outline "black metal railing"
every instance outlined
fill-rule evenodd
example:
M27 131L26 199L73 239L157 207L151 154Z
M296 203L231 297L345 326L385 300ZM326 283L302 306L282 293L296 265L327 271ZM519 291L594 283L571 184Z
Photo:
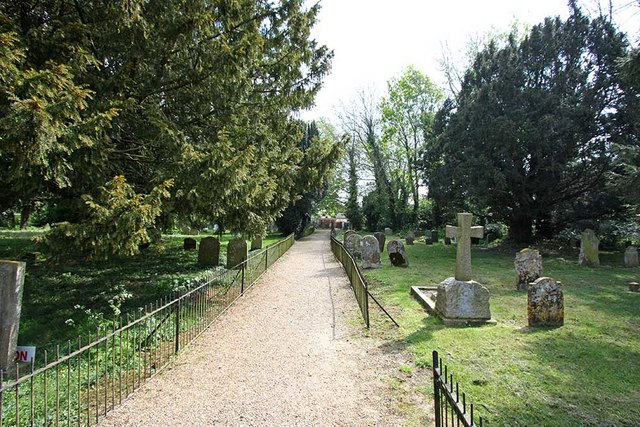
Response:
M331 248L334 255L341 263L348 277L367 328L370 328L369 315L369 294L367 288L367 284L362 275L353 256L343 247L345 246L332 236L331 239Z
M207 282L183 294L165 298L141 308L139 312L121 318L97 329L95 335L67 342L65 346L57 346L53 355L45 352L42 367L36 367L34 361L26 370L17 363L10 379L0 370L0 426L77 426L97 424L99 420L151 377L168 365L174 356L202 333L278 259L293 245L295 236L291 235L275 244L253 254L245 261L232 269L210 278Z
M475 424L474 413L474 407L473 403L467 401L467 397L464 392L460 395L458 382L456 381L454 387L454 380L453 373L449 373L447 367L439 357L437 351L433 351L433 368L435 427L455 426L474 427L483 427L483 418L479 416L479 422Z

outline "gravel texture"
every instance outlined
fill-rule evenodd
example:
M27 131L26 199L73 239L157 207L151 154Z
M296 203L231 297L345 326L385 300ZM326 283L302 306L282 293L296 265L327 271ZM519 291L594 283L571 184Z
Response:
M398 408L407 399L392 385L397 377L399 358L405 363L408 356L386 349L373 339L366 338L355 299L342 269L331 254L327 232L317 232L311 236L299 241L241 298L179 357L173 367L153 378L119 407L112 411L101 424L107 426L383 426L407 425L406 419Z

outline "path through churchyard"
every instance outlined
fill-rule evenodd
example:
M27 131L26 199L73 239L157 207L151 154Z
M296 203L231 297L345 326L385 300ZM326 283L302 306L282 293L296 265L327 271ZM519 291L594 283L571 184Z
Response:
M109 426L209 426L388 426L412 424L398 408L423 405L427 397L405 395L398 377L400 364L409 364L410 357L364 335L356 302L343 271L331 254L328 232L318 232L298 242L234 305L178 358L175 365L147 383L120 407L111 412L102 424Z

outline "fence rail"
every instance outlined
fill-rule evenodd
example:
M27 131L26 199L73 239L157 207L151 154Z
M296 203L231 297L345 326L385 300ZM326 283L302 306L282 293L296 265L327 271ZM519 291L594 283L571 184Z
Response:
M290 235L281 241L254 254L231 270L227 270L186 293L162 299L146 306L139 312L119 319L107 327L97 328L95 336L68 342L65 347L57 346L54 355L44 352L43 367L36 368L34 361L25 371L16 363L14 379L10 379L0 370L0 427L27 425L32 426L77 426L97 424L99 420L145 382L169 364L174 355L187 346L207 328L279 258L293 245L294 236Z
M483 418L479 416L479 423L475 424L474 413L474 407L473 403L467 401L466 393L462 392L462 401L460 398L459 385L456 380L454 389L454 380L453 373L449 373L447 367L439 356L437 351L433 351L433 370L434 392L435 426L438 427L454 426L475 427L483 427Z
M331 239L331 248L334 255L340 262L346 271L367 328L370 328L369 313L369 295L366 282L363 277L353 257L344 247L339 241L332 236Z

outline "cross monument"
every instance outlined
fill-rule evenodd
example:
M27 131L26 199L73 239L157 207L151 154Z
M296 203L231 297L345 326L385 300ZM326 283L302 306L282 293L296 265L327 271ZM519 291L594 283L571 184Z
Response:
M471 238L483 238L483 226L471 226L472 222L472 213L457 213L458 223L458 227L446 225L446 237L452 238L456 238L457 242L456 268L455 273L455 280L466 281L471 280Z

